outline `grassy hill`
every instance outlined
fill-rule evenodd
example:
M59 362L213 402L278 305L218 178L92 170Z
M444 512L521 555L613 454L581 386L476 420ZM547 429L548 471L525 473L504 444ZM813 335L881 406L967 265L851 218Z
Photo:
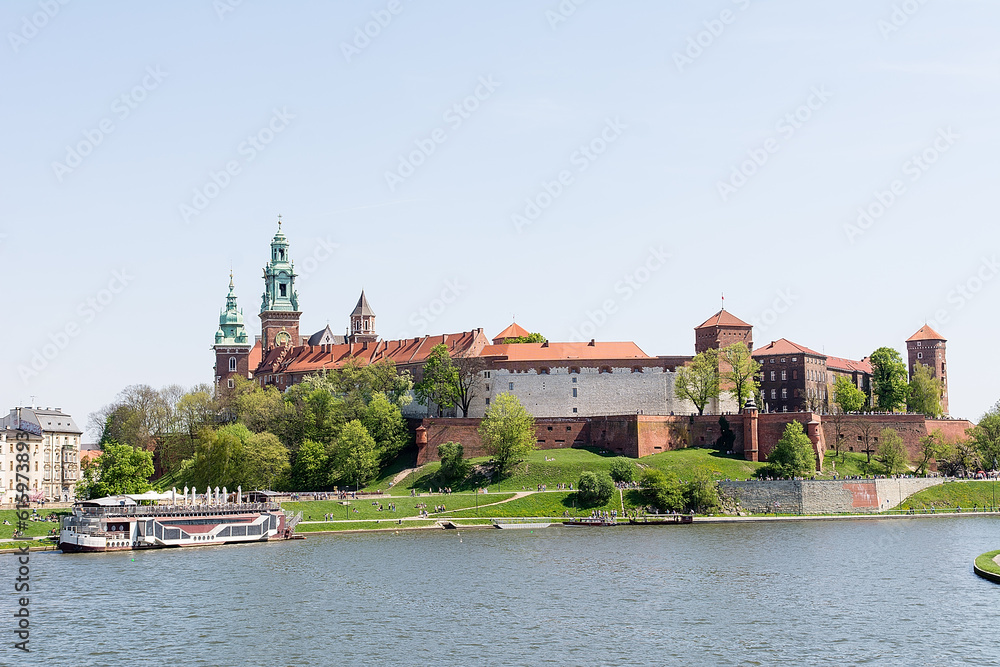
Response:
M1000 500L1000 489L996 488L997 483L992 481L953 481L929 488L919 492L909 497L900 505L899 509L949 509L960 507L964 510L971 510L975 506L980 508L995 506Z

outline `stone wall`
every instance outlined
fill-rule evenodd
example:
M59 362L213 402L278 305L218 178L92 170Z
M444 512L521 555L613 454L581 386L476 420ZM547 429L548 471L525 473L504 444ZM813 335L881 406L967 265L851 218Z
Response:
M944 478L903 478L899 479L875 479L824 481L812 480L748 481L720 481L720 494L738 501L742 509L754 512L773 512L777 504L777 513L792 513L815 514L872 512L883 511L897 506L907 497L923 489L943 483Z

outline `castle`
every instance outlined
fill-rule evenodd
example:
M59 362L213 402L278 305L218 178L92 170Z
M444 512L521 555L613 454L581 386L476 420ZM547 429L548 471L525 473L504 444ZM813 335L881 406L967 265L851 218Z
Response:
M467 410L451 409L449 415L480 419L498 394L512 392L536 418L569 420L621 416L690 416L696 412L694 404L675 395L676 370L692 359L691 355L649 356L633 342L566 342L512 343L507 341L528 335L528 331L515 323L489 340L481 328L455 333L387 341L377 335L375 313L362 290L344 335L335 335L329 326L309 335L300 333L300 306L295 286L296 275L288 241L278 221L278 230L270 242L270 257L263 270L264 288L260 310L261 333L252 343L236 298L233 276L215 337L215 386L219 392L233 387L237 376L255 380L261 386L273 386L282 391L317 372L339 368L351 359L364 365L391 359L399 371L409 371L418 382L431 349L444 343L453 359L465 360L475 377ZM744 342L762 367L760 383L762 405L753 407L763 414L821 414L830 410L836 377L844 376L870 397L872 388L872 368L868 359L854 360L822 354L783 338L753 349L752 327L723 308L695 328L695 353ZM917 363L927 364L942 383L942 407L947 413L946 339L925 325L906 341L911 376ZM730 395L725 392L706 407L707 414L734 414L741 411ZM421 406L414 401L404 408L405 417L426 420L439 412L436 406ZM562 437L553 444L568 446L575 441Z

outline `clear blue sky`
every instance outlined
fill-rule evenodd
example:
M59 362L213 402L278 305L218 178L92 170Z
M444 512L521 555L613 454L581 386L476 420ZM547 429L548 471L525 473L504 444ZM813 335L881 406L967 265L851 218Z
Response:
M1000 397L995 368L981 359L1000 323L996 211L1000 4L985 1L707 2L562 2L507 2L242 3L225 12L226 3L3 2L2 91L0 255L6 307L1 404L59 405L81 421L130 383L191 385L212 380L212 343L231 268L251 333L259 333L261 273L280 212L299 269L303 332L343 327L363 287L385 338L483 328L492 336L512 320L557 341L579 336L635 341L649 354L692 354L693 327L717 310L724 291L728 311L756 324L757 344L783 337L831 355L859 358L886 344L905 352L904 340L928 319L948 340L952 414L975 419ZM882 214L858 224L859 208L878 212Z

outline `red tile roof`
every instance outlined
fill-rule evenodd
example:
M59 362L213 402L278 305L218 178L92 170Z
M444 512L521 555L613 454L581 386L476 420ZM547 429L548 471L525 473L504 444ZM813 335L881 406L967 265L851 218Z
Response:
M783 354L800 354L822 357L826 356L783 338L757 349L753 351L752 356L765 356Z
M722 309L694 329L699 329L717 326L726 326L749 327L753 326L736 317L727 311Z
M870 363L867 357L859 361L850 360L850 359L828 356L826 364L827 368L833 370L851 372L859 372L871 375L873 371Z
M566 342L562 343L542 343L496 344L487 346L480 352L480 356L502 356L511 361L558 361L573 360L650 358L633 342Z
M300 374L316 372L325 369L339 368L352 358L362 365L391 360L398 366L409 364L422 364L436 345L445 343L452 357L477 355L488 343L480 328L467 332L398 340L348 344L289 347L281 347L271 350L256 371L256 375L272 373L291 373Z
M510 338L524 337L530 335L530 332L515 323L514 322L493 338L493 344L502 344L505 339Z
M908 338L906 342L915 341L929 340L946 341L946 339L927 325L925 324L914 334L909 338Z
M86 463L93 460L98 458L103 452L100 450L81 450L79 453L79 462L82 467Z
M248 368L252 370L256 368L260 365L262 353L262 343L260 339L256 340L254 345L251 349L248 358Z

